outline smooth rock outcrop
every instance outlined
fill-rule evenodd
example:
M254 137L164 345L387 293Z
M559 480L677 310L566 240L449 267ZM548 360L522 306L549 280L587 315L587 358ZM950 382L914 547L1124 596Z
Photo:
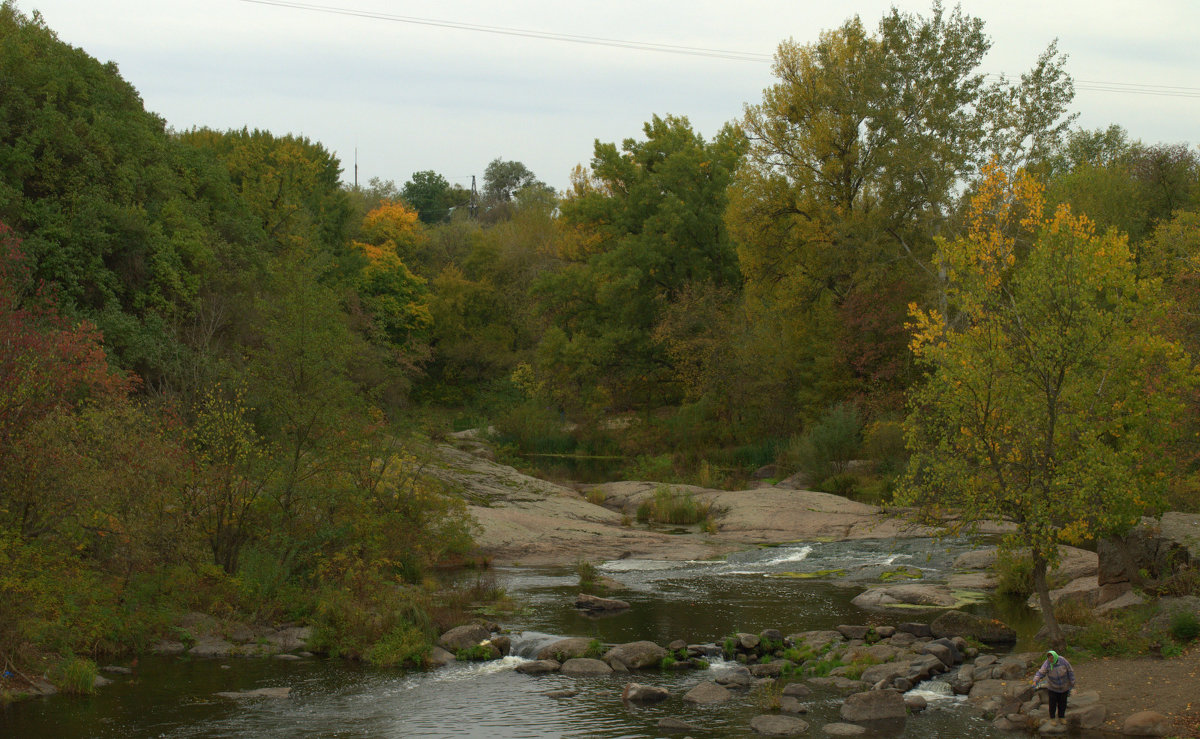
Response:
M948 586L932 584L901 584L875 587L864 592L852 599L853 604L863 609L883 611L901 608L922 607L933 609L956 607L958 600Z

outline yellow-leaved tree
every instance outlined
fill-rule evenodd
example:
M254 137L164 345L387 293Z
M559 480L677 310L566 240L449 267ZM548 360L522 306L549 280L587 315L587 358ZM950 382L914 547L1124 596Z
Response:
M1179 392L1189 381L1188 359L1180 347L1154 330L1165 302L1157 281L1139 278L1124 234L1097 234L1091 221L1063 206L1047 210L1040 184L1022 172L1010 179L993 164L972 201L967 235L938 245L937 260L946 280L943 310L912 308L913 352L927 370L926 380L912 392L905 432L912 456L900 500L964 529L989 518L1013 523L1001 547L1030 551L1035 585L1051 644L1062 645L1063 637L1051 604L1046 572L1057 560L1059 542L1078 543L1130 527L1165 489L1171 443L1181 408Z

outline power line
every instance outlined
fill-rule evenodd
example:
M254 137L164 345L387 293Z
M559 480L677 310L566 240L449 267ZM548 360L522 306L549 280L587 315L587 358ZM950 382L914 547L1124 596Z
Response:
M477 24L389 14L282 0L240 0L249 3L387 21L528 38L647 51L755 62L769 62L774 58L770 55L687 46L634 41Z
M377 20L526 38L644 51L762 63L771 63L775 56L758 53L627 40L506 27L382 13L286 0L239 0L248 3ZM1074 80L1075 90L1188 98L1200 98L1200 88L1193 87L1100 81ZM1004 74L987 73L987 77L1006 79Z

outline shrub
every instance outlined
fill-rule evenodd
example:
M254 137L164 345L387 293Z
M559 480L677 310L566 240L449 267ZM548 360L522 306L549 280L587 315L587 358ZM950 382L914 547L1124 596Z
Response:
M586 494L585 499L590 503L594 505L601 506L606 502L607 496L602 488L597 487L589 490Z
M669 670L673 669L677 661L673 656L667 655L662 658L659 665L661 670Z
M907 463L907 453L901 424L894 421L878 421L867 426L863 434L863 455L874 462L876 471L880 474L886 475L903 471Z
M1195 640L1200 634L1200 623L1194 613L1187 611L1180 611L1173 615L1170 622L1170 631L1175 640L1185 643Z
M1001 550L998 555L996 563L997 585L997 592L1002 595L1010 595L1023 598L1028 596L1034 592L1032 559L1027 555Z
M539 402L530 400L509 409L496 419L495 428L499 443L514 445L521 454L559 454L568 453L574 450L576 442L564 429L564 425L559 413Z
M1059 602L1054 608L1056 620L1061 624L1080 626L1085 626L1096 620L1093 612L1084 601L1077 599L1068 599Z
M855 497L858 492L859 484L859 480L857 476L849 473L843 473L834 475L824 480L816 487L821 491L844 497L851 498Z
M851 405L842 403L830 408L822 418L790 443L786 455L788 459L796 464L811 480L822 481L834 476L843 474L859 449L862 424L858 411Z
M639 455L634 459L625 476L630 479L654 481L669 481L674 479L675 474L672 455L663 455L653 456Z
M364 656L367 661L377 666L390 667L408 664L421 667L432 648L428 638L421 630L410 624L402 622L396 625L381 639L369 648Z

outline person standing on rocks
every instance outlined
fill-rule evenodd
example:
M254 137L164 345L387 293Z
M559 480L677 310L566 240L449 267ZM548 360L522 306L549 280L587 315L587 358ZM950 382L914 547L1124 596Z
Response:
M1052 650L1048 650L1046 659L1034 676L1033 683L1035 688L1044 677L1047 682L1049 705L1049 715L1052 724L1066 725L1065 713L1069 694L1075 684L1075 677L1073 669L1069 661Z

